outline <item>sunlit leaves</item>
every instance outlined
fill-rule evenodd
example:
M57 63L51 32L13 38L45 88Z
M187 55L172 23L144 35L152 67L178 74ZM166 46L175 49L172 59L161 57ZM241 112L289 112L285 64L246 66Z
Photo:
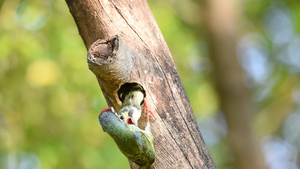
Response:
M27 70L26 74L26 78L29 84L35 87L40 87L55 84L57 81L60 74L60 72L59 68L56 63L50 60L40 60L30 64Z
M15 12L14 19L15 22L19 25L23 27L28 30L33 30L31 31L37 30L43 27L45 24L52 11L49 9L51 9L50 2L46 1L32 1L22 0Z

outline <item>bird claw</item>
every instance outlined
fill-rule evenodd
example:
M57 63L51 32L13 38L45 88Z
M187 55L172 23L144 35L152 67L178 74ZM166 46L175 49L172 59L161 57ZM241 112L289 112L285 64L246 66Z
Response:
M151 115L155 120L156 118L154 114L149 108L147 104L146 100L144 97L144 102L147 115L147 122L149 122L149 114L151 114Z

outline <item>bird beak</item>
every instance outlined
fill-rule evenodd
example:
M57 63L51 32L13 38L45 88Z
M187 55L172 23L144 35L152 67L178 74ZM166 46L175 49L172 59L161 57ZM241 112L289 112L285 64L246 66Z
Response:
M126 121L127 124L134 124L132 119L133 118L129 117L128 118Z
M137 126L137 123L133 118L129 117L128 118L126 121L127 124L131 124L132 126L132 124L136 126Z

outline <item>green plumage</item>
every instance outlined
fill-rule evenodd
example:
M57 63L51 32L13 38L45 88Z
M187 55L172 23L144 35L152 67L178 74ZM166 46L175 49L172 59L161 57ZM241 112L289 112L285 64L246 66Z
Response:
M108 133L112 137L123 154L132 161L139 165L142 168L149 168L154 161L155 157L155 151L153 145L153 137L150 131L150 125L151 124L147 123L145 130L142 130L135 125L131 125L127 124L123 121L117 116L112 108L111 109L107 109L102 112L99 116L99 121L104 131Z
M139 165L141 169L149 169L153 163L155 159L155 151L153 145L153 136L150 130L150 123L148 117L145 130L140 129L138 126L138 121L141 116L142 109L140 105L144 102L145 92L142 86L136 83L127 83L122 85L118 92L119 98L122 102L122 109L116 114L113 108L104 109L99 116L99 121L104 131L108 133L112 137L123 154L129 159ZM145 102L145 108L146 106L146 100Z

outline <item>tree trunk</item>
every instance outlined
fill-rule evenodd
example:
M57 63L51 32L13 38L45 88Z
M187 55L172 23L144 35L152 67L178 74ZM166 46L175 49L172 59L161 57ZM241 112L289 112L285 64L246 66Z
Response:
M122 84L135 82L141 84L146 91L146 96L149 108L153 111L156 116L156 120L151 121L151 127L154 138L154 145L156 152L156 156L154 168L164 169L165 168L216 168L208 152L201 135L187 96L180 79L169 50L165 41L145 0L87 0L83 1L77 0L66 0L66 1L79 29L80 34L87 48L90 48L88 56L88 60L89 66L96 76L105 98L109 106L113 106L118 111L122 102L118 99L117 91ZM135 164L130 162L131 168L138 168ZM145 112L142 116L141 121L145 121ZM96 42L94 42L99 39L103 39Z
M204 0L203 14L205 23L210 56L213 70L215 74L216 86L218 90L221 106L221 110L224 112L228 127L228 131L227 140L234 157L234 167L237 169L261 169L265 168L263 158L258 144L252 130L252 120L253 106L251 100L250 90L245 85L244 80L243 71L238 62L236 52L236 47L238 35L238 19L237 2L234 0L223 1L215 0Z

